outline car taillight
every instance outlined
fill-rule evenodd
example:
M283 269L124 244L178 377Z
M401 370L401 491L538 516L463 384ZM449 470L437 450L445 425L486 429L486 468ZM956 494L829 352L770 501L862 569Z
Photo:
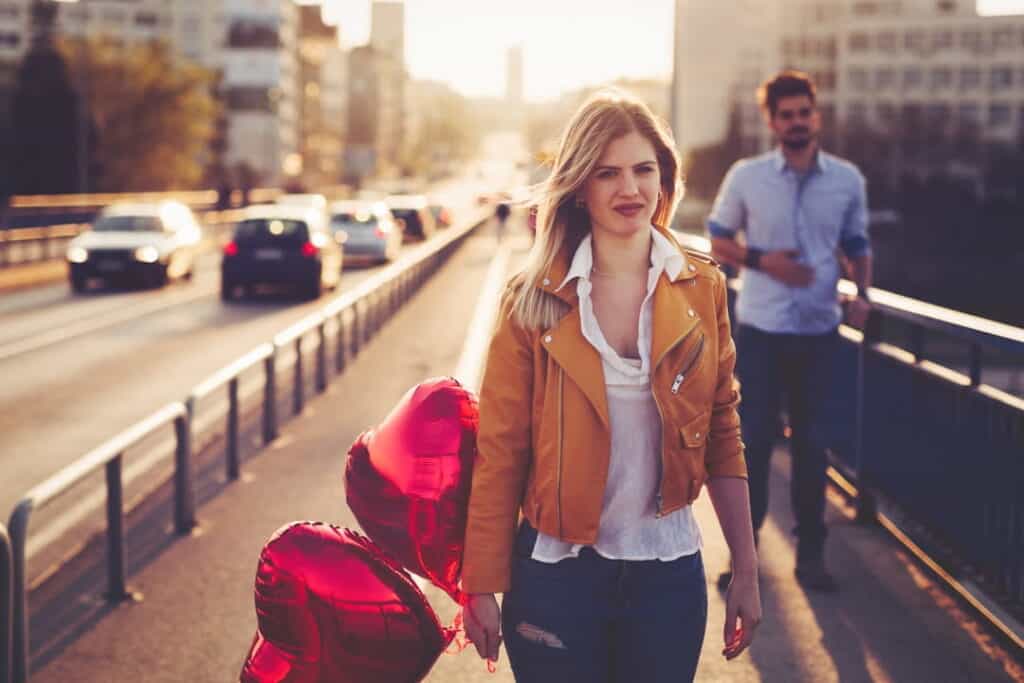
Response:
M238 253L238 247L235 242L231 241L226 244L223 249L223 254L226 256L236 256Z
M302 247L302 252L303 256L310 258L316 257L319 252L319 248L311 242L305 242Z
M374 233L377 238L383 239L387 236L388 232L379 226L374 229Z

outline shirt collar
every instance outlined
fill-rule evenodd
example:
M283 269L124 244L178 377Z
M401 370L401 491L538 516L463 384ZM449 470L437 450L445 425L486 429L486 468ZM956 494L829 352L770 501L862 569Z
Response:
M652 240L650 257L651 267L659 274L664 271L671 280L675 280L683 269L685 264L685 258L670 240L652 227L651 232ZM555 288L556 292L561 289L573 279L578 278L588 281L593 264L592 234L588 234L581 242L575 252L569 269L565 279Z
M780 146L776 146L772 152L773 161L775 169L781 173L787 168L785 157ZM826 172L828 165L825 153L819 148L816 153L814 167L818 172Z

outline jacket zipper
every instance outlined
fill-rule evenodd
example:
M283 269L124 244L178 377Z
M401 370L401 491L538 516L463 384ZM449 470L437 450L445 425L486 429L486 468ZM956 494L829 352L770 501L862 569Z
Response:
M661 355L653 366L651 372L652 376L667 354L681 342L700 327L696 323L692 328L683 333L672 342ZM659 479L658 490L656 496L656 518L663 517L662 508L663 498L662 494L664 463L664 443L662 444L661 465L661 472L659 472ZM660 417L663 434L665 422L663 410L654 387L652 385L652 395Z
M685 379L686 375L695 365L701 356L704 346L706 338L702 334L695 348L692 352L684 365L684 369L679 372L674 379L670 392L674 395L678 394L680 388Z
M560 537L563 533L562 528L561 497L562 464L563 446L563 431L564 409L563 393L564 377L564 370L559 366L558 397L558 452L556 482L556 513L558 518L559 532Z

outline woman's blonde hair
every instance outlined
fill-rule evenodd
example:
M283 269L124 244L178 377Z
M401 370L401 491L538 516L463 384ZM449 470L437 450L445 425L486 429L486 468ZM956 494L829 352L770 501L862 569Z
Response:
M660 173L661 192L652 221L662 229L668 226L681 196L682 184L674 141L667 125L660 121L642 101L619 90L604 90L590 97L574 114L562 134L549 177L536 190L534 202L537 208L535 241L524 269L516 278L520 285L512 300L512 314L519 325L529 329L547 328L555 324L568 310L566 303L537 287L536 283L551 267L559 252L565 248L570 256L592 228L587 210L576 205L576 194L593 172L610 142L635 131L648 140L654 148Z

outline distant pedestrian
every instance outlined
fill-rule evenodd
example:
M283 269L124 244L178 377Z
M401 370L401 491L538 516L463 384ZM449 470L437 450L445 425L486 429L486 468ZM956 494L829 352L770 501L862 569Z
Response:
M506 225L511 212L509 205L504 202L499 202L495 210L496 226L496 236L499 243L503 241L504 235L506 231Z
M829 412L837 392L854 390L835 383L841 309L836 287L841 272L840 251L848 259L859 293L847 305L848 323L862 328L870 310L868 295L872 267L865 180L854 164L822 151L818 142L821 126L814 85L805 74L787 70L765 83L759 91L760 104L779 146L766 154L736 162L726 175L708 221L713 256L727 264L742 267L742 289L737 302L738 375L743 389L741 412L755 533L762 526L768 507L769 462L778 432L778 418L784 397L792 433L790 442L792 461L791 502L796 523L797 549L796 578L807 588L829 591L838 586L823 562L826 533L824 518ZM727 586L732 574L725 572L719 579L719 587Z
M706 629L707 604L700 532L691 506L706 484L738 569L727 599L723 656L732 660L750 645L762 613L737 406L738 399L724 277L708 256L682 249L667 228L681 195L679 161L669 132L642 102L615 92L592 97L570 120L539 203L536 240L523 271L507 287L481 388L478 445L468 512L462 586L470 596L464 612L467 634L482 656L496 661L503 638L517 681L683 682L693 680ZM505 593L501 611L494 594Z

